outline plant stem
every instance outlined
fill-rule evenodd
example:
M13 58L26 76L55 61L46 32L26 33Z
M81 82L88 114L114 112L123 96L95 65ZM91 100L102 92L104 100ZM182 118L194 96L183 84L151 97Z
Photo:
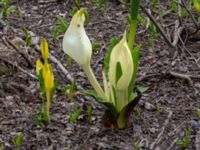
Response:
M49 125L50 121L50 106L51 100L51 96L50 92L46 92L46 101L47 99L46 106L46 119L48 120L46 120Z
M135 38L137 25L137 21L136 20L132 20L131 18L130 23L130 33L128 39L128 44L129 48L131 51L132 53L132 49L135 42Z
M106 96L103 90L97 80L93 73L93 72L90 66L84 66L82 67L90 82L90 83L93 87L97 93L97 94L103 98L106 98Z

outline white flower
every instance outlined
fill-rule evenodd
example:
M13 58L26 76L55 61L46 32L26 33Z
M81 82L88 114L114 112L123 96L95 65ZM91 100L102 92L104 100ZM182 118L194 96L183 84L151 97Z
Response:
M133 61L132 56L127 43L126 37L126 33L124 33L124 35L122 39L120 41L113 49L111 53L109 65L109 69L108 76L109 80L113 86L117 88L119 90L127 90L132 78L133 72ZM120 72L116 73L117 69L117 67L121 67ZM117 77L116 75L118 74L119 76Z
M66 53L76 61L82 67L85 65L89 65L92 53L92 46L90 41L87 35L86 34L84 27L84 23L85 19L84 10L82 9L76 12L76 13L73 17L69 26L64 36L63 43L63 49L65 53Z

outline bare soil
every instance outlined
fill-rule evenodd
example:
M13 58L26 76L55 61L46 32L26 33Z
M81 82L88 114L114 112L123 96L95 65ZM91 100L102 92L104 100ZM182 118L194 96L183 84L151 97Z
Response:
M176 144L175 140L184 138L188 126L191 125L192 129L188 150L199 150L200 146L200 120L198 120L195 109L200 108L200 41L199 32L187 39L184 46L180 44L181 49L170 48L161 35L153 39L149 29L142 35L140 31L146 29L139 24L136 42L141 45L141 55L137 81L136 83L138 87L142 86L150 88L143 94L141 102L136 107L141 111L140 115L133 110L128 128L121 130L112 130L103 126L101 117L106 109L90 98L76 93L71 102L68 101L67 96L59 92L62 87L70 84L70 82L57 65L51 61L58 85L55 96L53 100L51 112L51 124L44 127L40 127L35 124L35 118L36 112L40 111L39 89L37 80L30 76L35 74L35 65L36 59L41 57L39 50L40 41L43 37L48 40L50 49L50 54L58 59L66 68L70 73L70 75L76 78L77 84L81 85L84 89L92 89L85 75L75 62L70 66L65 66L67 56L63 52L61 47L62 37L64 33L60 36L58 41L54 41L52 35L52 31L56 25L56 16L63 16L70 22L70 11L75 5L73 1L65 0L51 0L47 1L37 0L22 0L18 2L22 13L22 18L17 11L5 19L6 25L1 24L0 29L0 103L0 144L2 144L5 150L14 149L18 149L12 142L19 132L23 132L24 136L22 145L19 149L24 150L94 150L139 150L139 147L146 150L165 150L169 149L174 150L180 150L180 146ZM105 12L99 9L89 1L84 1L81 6L88 8L89 15L89 24L86 30L92 42L98 42L102 43L102 49L98 52L94 52L92 58L92 66L99 81L102 81L101 71L103 64L103 60L109 41L112 37L120 38L128 27L127 17L129 13L129 7L120 5L116 1L110 2ZM175 19L179 19L174 13L170 12L163 18L162 25L169 29L169 34L173 37ZM83 112L76 123L70 123L69 117L77 107L83 107ZM25 36L23 29L25 28L32 32L33 44L29 47L24 44ZM13 43L16 47L21 43L20 52L24 53L34 67L29 66L27 62L13 47L9 42ZM86 109L88 105L92 105L94 109L92 117L92 124L88 123ZM161 6L165 11L169 10L169 2L161 1L157 9L159 14ZM191 28L195 28L191 23L191 18L184 18L183 25L187 27L189 23ZM142 2L143 6L148 7L148 0ZM177 53L175 57L170 56L171 50ZM145 14L140 10L140 14L146 18ZM194 16L198 17L198 13L194 11ZM11 3L16 5L15 0ZM183 32L182 36L188 35ZM157 13L152 13L156 17Z

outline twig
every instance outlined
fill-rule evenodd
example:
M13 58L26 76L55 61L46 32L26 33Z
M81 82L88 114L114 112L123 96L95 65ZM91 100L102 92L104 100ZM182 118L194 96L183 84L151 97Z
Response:
M15 50L26 60L30 68L31 68L35 67L33 65L26 55L22 52L21 51L21 50L12 43L8 38L4 37L2 37L3 42L6 43L7 43Z
M56 57L53 56L49 54L49 58L53 63L57 64L58 68L60 68L64 74L67 78L68 79L72 82L73 82L73 78L70 74L60 62L60 61L57 60ZM82 86L78 85L77 84L77 88L80 90L84 89L83 88Z
M190 77L191 76L186 75L188 74L177 73L179 72L170 71L169 74L175 77L180 78L185 80L191 85L192 85L192 81Z
M162 138L166 127L169 122L170 118L171 119L173 112L169 110L169 113L166 120L165 121L161 130L157 137L154 141L150 146L150 150L154 150L154 147L160 142Z
M170 146L165 150L170 150L175 144L178 138L174 139Z
M183 27L179 27L179 23L178 19L175 23L174 37L173 43L172 44L174 47L178 45L177 44L179 40L179 38L183 30Z
M1 60L7 64L13 67L18 69L22 72L26 74L30 77L36 80L37 80L37 77L34 75L28 72L19 66L15 64L14 64L11 62L0 57L0 61Z
M174 48L174 44L173 46L171 42L169 39L170 38L166 36L166 34L162 28L157 22L154 18L146 9L147 8L144 8L141 4L140 7L144 12L150 19L154 24L161 34L169 46Z

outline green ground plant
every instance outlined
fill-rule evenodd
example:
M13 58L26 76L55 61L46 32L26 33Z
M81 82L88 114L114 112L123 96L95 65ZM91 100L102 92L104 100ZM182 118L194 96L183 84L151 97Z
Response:
M84 110L80 107L77 107L73 113L71 114L69 118L70 122L75 123L76 123L79 117L83 111Z
M196 113L197 118L200 120L200 108L197 108Z
M66 86L61 88L61 92L64 94L67 94L68 101L71 102L73 97L76 92L76 81L74 78L71 84L71 85Z
M24 136L22 132L19 132L15 139L14 138L13 142L16 146L16 147L20 148L22 145L23 140Z
M90 123L92 123L92 119L93 109L92 105L88 105L90 106L87 106L87 119L88 123L92 124Z
M192 126L188 126L186 132L185 137L181 139L179 137L176 141L177 146L178 145L183 149L185 149L189 147L190 142L190 138L192 130Z
M66 19L60 16L55 17L57 18L57 24L53 30L52 35L53 33L53 38L55 41L58 40L59 35L65 31L66 31L69 25L69 23L65 20Z
M0 11L0 18L2 19L4 17L8 17L15 11L16 7L15 5L11 5L10 7L10 0L1 0L1 1L3 5L3 7Z

